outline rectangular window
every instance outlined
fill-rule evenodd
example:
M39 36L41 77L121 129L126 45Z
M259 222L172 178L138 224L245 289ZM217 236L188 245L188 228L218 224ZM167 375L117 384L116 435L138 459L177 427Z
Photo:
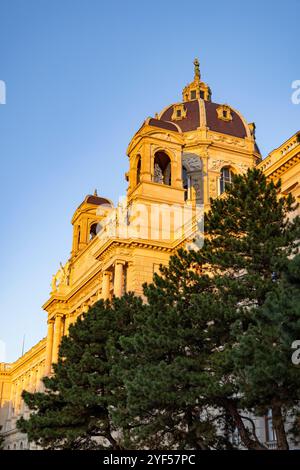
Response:
M204 92L202 89L200 92L200 98L203 99L204 99Z
M191 94L191 100L197 99L196 98L196 90L192 90L190 96Z
M276 434L273 428L272 417L272 412L270 409L268 413L265 417L265 432L266 442L269 443L275 443L277 439L276 438Z
M177 110L176 114L179 119L181 116L181 110Z
M224 167L221 169L220 182L220 194L221 194L225 191L226 187L226 185L231 183L232 179L232 173L229 167Z

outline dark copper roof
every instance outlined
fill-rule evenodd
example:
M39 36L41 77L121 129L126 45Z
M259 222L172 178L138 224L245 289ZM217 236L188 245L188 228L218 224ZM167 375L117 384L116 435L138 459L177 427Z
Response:
M243 121L237 113L231 109L232 120L228 121L223 120L218 118L216 109L221 105L211 102L205 101L206 116L207 124L210 130L242 138L246 137L246 130Z
M165 122L167 121L151 118L149 121L149 125L173 131L178 132L178 127L174 124L171 122Z
M182 103L187 111L186 117L180 120L172 121L174 105L170 105L162 114L159 119L149 119L149 125L179 132L177 127L176 130L174 124L180 128L182 132L186 132L194 130L204 124L200 119L200 100L195 100ZM205 108L206 120L206 125L210 130L236 137L243 138L247 136L247 134L244 123L240 116L231 108L232 121L225 121L217 117L217 108L221 105L203 100Z
M108 199L93 195L87 195L84 202L91 204L98 205L107 205L111 206L111 202Z
M200 121L199 104L197 99L193 101L183 103L185 108L187 111L186 117L181 120L176 120L176 123L180 128L183 132L185 132L197 129L200 125ZM173 104L161 115L161 120L166 121L172 121L171 117L173 113Z

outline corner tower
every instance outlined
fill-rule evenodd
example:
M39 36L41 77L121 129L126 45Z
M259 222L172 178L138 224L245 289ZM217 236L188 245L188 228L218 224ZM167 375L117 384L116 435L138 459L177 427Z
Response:
M226 183L230 183L233 174L245 172L247 168L255 166L261 159L260 152L255 139L255 123L248 123L241 113L226 103L215 103L211 101L211 89L201 78L199 62L196 58L194 64L194 79L182 91L183 101L172 104L166 107L154 117L147 118L130 143L127 152L129 159L129 171L126 175L128 186L127 194L129 199L138 199L182 203L186 201L192 203L203 204L205 209L209 208L210 199L218 196L224 191Z
M113 205L111 201L103 197L99 197L96 189L93 195L87 195L84 200L76 210L73 216L72 221L73 228L72 257L73 257L79 254L97 234L101 229L101 221L107 216L108 212L112 209Z

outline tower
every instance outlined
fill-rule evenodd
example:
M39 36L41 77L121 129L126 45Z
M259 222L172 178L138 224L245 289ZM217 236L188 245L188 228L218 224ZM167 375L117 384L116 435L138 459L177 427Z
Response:
M99 197L96 190L93 195L87 195L84 200L76 210L72 218L73 232L72 253L72 257L77 255L83 249L87 246L90 240L95 237L97 233L101 230L101 222L107 215L113 206L112 202L105 198Z
M129 171L126 175L128 183L128 188L127 192L128 200L151 201L180 204L191 203L203 204L205 209L209 208L210 198L219 196L224 190L226 183L230 183L232 174L244 172L248 168L256 165L261 159L260 153L255 140L255 123L248 124L244 117L230 105L211 102L211 88L201 80L199 61L195 58L194 65L194 78L182 91L183 101L172 104L166 107L153 118L147 118L130 143L127 152L129 159Z

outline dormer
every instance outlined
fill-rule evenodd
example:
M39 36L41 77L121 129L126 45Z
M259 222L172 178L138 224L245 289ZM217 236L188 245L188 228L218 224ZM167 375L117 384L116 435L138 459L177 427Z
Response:
M231 109L228 105L219 105L216 109L218 119L222 120L226 122L230 122L232 120L232 116Z

